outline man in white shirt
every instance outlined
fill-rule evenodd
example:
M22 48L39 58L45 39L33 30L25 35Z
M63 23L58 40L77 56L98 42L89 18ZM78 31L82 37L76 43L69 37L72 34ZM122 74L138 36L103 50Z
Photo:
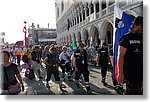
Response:
M63 46L62 50L64 51L59 55L59 59L61 63L62 67L61 66L62 70L62 78L64 81L65 77L65 70L67 70L68 78L70 81L71 79L71 71L72 69L70 65L70 57L71 57L69 53L67 51L67 47L65 46Z

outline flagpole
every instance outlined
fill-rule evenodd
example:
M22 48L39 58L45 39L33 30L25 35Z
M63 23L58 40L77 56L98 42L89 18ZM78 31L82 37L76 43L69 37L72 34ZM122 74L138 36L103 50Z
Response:
M28 22L24 21L24 25L25 23L24 27L25 31L24 32L24 46L27 47L27 42L26 39L27 41L26 36L26 32L27 34L26 27L26 23Z

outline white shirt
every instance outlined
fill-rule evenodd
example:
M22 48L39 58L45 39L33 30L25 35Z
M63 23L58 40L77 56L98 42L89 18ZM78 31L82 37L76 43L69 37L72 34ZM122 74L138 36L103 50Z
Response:
M6 51L11 52L11 49L10 48L6 48Z
M63 60L61 59L65 60L65 65L68 61L69 62L70 55L67 51L66 53L62 52L59 56L59 60Z
M22 49L20 48L16 48L15 51L18 52L22 52Z

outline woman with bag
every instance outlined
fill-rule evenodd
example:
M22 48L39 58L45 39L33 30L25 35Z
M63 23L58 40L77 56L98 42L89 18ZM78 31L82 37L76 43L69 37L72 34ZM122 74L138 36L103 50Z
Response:
M8 51L2 51L2 79L3 77L2 82L2 87L1 89L3 90L2 94L5 95L16 95L20 93L21 92L21 88L23 92L24 91L24 87L21 76L18 69L16 64L12 63L11 63L9 59L10 59L10 55Z

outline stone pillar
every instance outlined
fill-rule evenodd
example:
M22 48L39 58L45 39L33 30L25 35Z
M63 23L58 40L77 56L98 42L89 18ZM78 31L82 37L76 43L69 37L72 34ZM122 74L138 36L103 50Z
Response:
M78 24L77 15L76 16L76 26Z
M80 34L77 33L76 36L77 34L76 39L77 45L79 45L81 40L81 38Z
M99 0L99 17L101 17L102 13L101 15L102 11L102 0Z
M106 14L110 13L109 12L109 0L106 0Z
M77 16L79 19L79 25L80 23L80 18L81 20L80 16L80 12L79 10Z
M76 41L74 33L71 37L72 37L72 42L75 41Z
M83 5L80 6L81 10L81 16L82 18L81 18L83 22L83 15L84 10L83 9Z
M101 40L101 47L102 45L105 41L105 37L106 36L102 35Z
M73 24L75 27L75 17L73 15Z
M84 7L85 15L85 19L87 16L87 4L85 4Z
M76 24L77 26L77 11L75 11L75 14Z
M72 17L73 23L73 27L75 24L75 19L74 18L75 12L73 11Z
M94 10L94 19L96 19L96 2L97 1L93 2Z
M89 2L88 6L89 10L89 17L91 14L91 4Z

